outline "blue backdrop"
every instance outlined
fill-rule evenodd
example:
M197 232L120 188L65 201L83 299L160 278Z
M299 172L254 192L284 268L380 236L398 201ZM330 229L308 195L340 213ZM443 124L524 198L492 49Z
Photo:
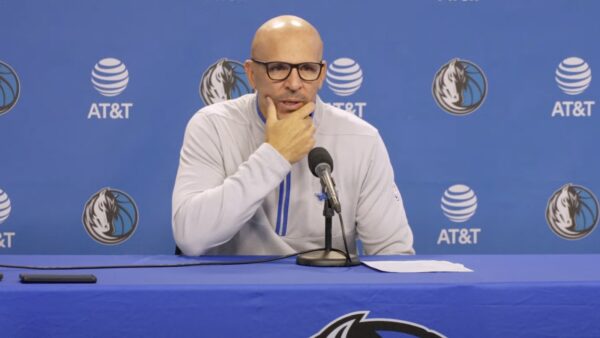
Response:
M412 0L408 1L174 1L30 1L0 0L2 17L0 69L0 253L172 253L174 245L171 233L171 196L184 129L189 118L204 105L202 78L217 71L240 72L238 63L249 57L249 46L256 28L270 17L290 13L306 18L319 29L325 44L328 78L320 94L322 99L357 114L377 127L386 143L414 235L417 253L565 253L600 252L600 232L594 232L598 219L598 204L595 194L600 194L600 162L593 154L597 153L599 123L595 103L599 92L591 77L600 61L600 3L593 1ZM232 78L236 90L219 89L226 97L244 94L245 75Z

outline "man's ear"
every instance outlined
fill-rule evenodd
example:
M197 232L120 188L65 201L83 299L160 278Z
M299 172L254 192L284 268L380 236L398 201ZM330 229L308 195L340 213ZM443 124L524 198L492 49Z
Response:
M326 76L327 68L327 62L324 60L322 61L323 65L321 71L320 77L318 81L319 81L319 90L321 89Z
M244 67L246 74L248 80L251 87L255 90L255 85L254 72L252 68L252 61L248 59L244 63Z

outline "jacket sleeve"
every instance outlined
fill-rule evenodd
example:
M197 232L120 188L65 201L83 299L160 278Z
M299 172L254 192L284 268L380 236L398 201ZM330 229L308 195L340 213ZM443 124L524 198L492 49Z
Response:
M377 134L367 167L367 172L361 186L357 208L356 224L358 234L367 255L384 254L414 254L413 243L413 235L407 219L401 195L395 184L393 171L386 148L381 137Z
M234 174L226 177L223 149L233 145L222 144L217 130L205 114L197 113L189 122L185 133L173 195L172 206L172 225L175 241L185 255L199 255L230 240L255 213L265 197L277 187L291 169L290 163L284 158L269 144L263 143L242 163Z

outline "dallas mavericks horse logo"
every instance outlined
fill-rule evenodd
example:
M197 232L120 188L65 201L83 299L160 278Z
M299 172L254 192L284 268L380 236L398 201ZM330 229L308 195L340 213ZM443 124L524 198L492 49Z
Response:
M598 221L598 201L591 191L581 186L570 184L565 184L552 195L547 205L546 214L547 222L554 233L563 238L572 240L584 238L591 233L596 226Z
M9 65L5 63L0 61L0 115L6 113L12 109L16 104L18 100L20 93L20 83L16 73Z
M474 111L480 107L484 100L487 94L487 81L485 76L481 69L473 63L465 60L460 60L456 58L452 60L440 68L436 74L433 82L432 89L433 95L438 105L444 110L450 113L458 115L465 115Z
M84 208L83 219L83 223L88 234L95 240L103 244L111 245L120 243L128 239L134 232L137 226L138 220L138 212L136 204L130 196L123 192L115 189L103 188L89 199Z
M414 337L427 338L444 338L445 336L437 332L415 323L387 318L367 319L368 311L359 311L344 315L336 319L331 322L317 334L310 338L378 338L382 336L377 332L383 331L404 333Z
M244 95L252 91L246 79L243 65L239 62L225 59L220 59L206 70L202 77L200 85L200 94L203 100L206 105L224 101Z

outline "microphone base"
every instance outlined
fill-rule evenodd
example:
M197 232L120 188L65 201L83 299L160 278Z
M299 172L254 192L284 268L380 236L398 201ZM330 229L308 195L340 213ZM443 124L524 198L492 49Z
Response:
M299 265L309 266L330 267L334 267L355 266L360 265L360 260L357 255L350 254L350 260L348 263L345 253L341 251L336 249L330 250L320 250L307 253L297 256L296 263Z

